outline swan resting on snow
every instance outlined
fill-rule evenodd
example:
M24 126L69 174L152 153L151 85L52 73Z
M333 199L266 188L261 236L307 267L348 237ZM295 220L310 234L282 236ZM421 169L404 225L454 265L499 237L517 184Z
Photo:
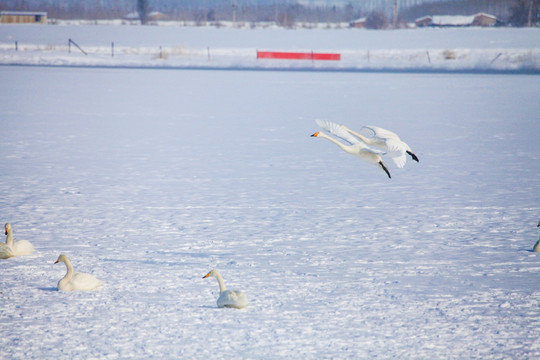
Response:
M535 244L533 248L533 252L540 252L540 237L539 239ZM540 227L540 221L537 226L538 227Z
M87 291L94 290L101 286L104 283L90 274L74 272L74 269L70 261L66 255L61 254L55 262L55 264L60 262L64 262L67 268L67 272L65 276L58 282L58 290L67 291L78 291L76 290Z
M214 277L217 279L219 286L220 290L220 294L217 300L217 306L220 307L243 308L248 305L247 297L243 292L235 290L227 290L223 279L219 271L215 269L213 269L202 278Z
M386 166L383 162L381 156L385 154L385 152L374 149L368 146L362 141L356 138L347 132L345 128L340 125L334 123L327 120L316 120L316 122L320 127L334 135L348 142L351 145L346 145L322 132L317 132L311 135L313 137L322 137L327 139L339 146L342 150L363 160L379 167L386 173L389 178L392 178Z
M34 247L28 240L24 240L14 241L12 227L10 223L6 223L5 226L6 243L0 245L0 258L5 259L17 256L28 255L35 251Z

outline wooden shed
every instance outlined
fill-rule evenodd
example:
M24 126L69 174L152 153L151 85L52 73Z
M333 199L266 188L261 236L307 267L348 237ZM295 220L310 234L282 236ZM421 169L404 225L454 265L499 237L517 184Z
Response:
M361 18L354 20L350 22L350 27L355 28L365 28L367 18L366 17L362 17L364 18Z
M0 11L0 23L26 23L47 24L47 12L37 12L15 11Z
M497 17L494 16L489 14L483 13L479 13L475 15L473 23L473 26L492 26L496 25L498 21Z
M426 16L419 18L415 20L416 26L421 27L429 26L436 27L460 27L481 26L485 27L488 26L492 26L496 25L498 20L495 16L483 13L477 13L477 14L468 16L458 15L442 15Z

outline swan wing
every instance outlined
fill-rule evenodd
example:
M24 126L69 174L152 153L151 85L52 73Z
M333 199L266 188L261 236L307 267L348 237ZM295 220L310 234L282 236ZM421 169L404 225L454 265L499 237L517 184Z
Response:
M399 140L390 138L386 140L387 150L387 155L391 157L393 161L398 168L404 168L406 161L406 152L407 148L406 144Z
M381 156L386 155L387 153L381 150L376 149L368 146L364 143L363 142L359 142L359 143L353 145L358 151L370 154Z
M321 128L338 137L350 143L351 145L361 143L361 141L352 135L340 125L327 120L316 119L316 122Z
M365 126L361 129L366 129L371 131L373 137L377 137L383 139L395 139L400 140L399 136L395 133L389 130L384 129L376 126L368 125L369 126Z
M406 156L404 152L401 156L395 156L391 158L394 163L398 168L402 168L405 166L406 162Z
M243 292L234 290L227 290L220 294L217 303L218 307L225 307L242 308L248 305L247 297Z
M0 259L7 259L13 257L15 257L15 255L12 249L7 245L2 243L1 245L0 243Z
M92 275L85 273L75 273L73 277L70 282L72 286L73 290L93 290L97 288L104 283Z
M28 255L35 251L34 247L33 246L30 241L26 240L18 240L20 241L15 241L13 245L13 250L16 256L27 255Z

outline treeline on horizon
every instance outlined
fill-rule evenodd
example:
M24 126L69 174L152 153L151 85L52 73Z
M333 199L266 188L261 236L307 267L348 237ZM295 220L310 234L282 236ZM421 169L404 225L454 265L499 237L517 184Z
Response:
M364 17L369 18L368 27L377 28L386 28L392 23L394 0L367 1L360 3L352 1L347 3L337 2L329 2L325 4L317 2L286 0L161 0L120 0L114 1L98 0L5 0L0 3L0 10L33 11L46 11L50 19L85 19L89 20L110 19L121 19L136 11L149 13L156 11L162 13L165 20L208 22L230 21L243 22L274 22L281 26L292 27L297 23L334 23L347 22ZM403 25L423 16L430 15L471 15L481 12L496 16L503 23L515 26L538 26L540 22L540 0L444 0L440 1L398 0L398 25Z

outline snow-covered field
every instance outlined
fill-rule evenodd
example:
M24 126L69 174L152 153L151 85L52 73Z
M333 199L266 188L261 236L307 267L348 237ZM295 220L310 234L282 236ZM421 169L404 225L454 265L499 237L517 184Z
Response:
M353 29L306 29L290 30L278 28L260 29L214 28L210 27L91 25L0 25L0 64L14 64L60 66L140 67L175 68L293 69L359 71L490 72L540 73L540 29L483 28L447 29L409 29L390 31L376 31ZM269 51L318 52L328 52L341 55L340 61L273 60L257 58L257 50ZM69 38L79 45L86 55L73 45L68 46Z
M13 226L15 239L29 239L38 251L32 255L0 261L1 359L91 358L284 359L367 358L432 359L540 358L540 255L529 251L538 238L537 224L540 217L540 112L538 75L414 74L323 72L217 71L1 66L0 71L0 122L3 134L0 146L0 215ZM417 154L421 163L408 162L403 170L390 166L391 180L382 171L347 154L326 140L308 136L318 130L315 118L325 118L357 128L372 123L398 132ZM56 292L56 284L66 271L63 264L52 265L61 252L69 255L77 271L92 273L106 284L97 292ZM229 288L245 290L251 305L243 310L217 308L218 285L215 279L201 279L212 268L220 269Z

